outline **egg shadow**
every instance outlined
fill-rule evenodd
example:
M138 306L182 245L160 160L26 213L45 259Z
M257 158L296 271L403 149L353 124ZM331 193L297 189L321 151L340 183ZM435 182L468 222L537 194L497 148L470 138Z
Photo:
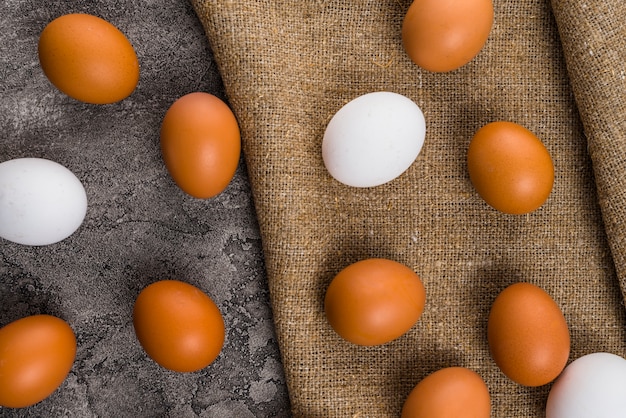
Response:
M4 260L7 267L4 275L3 273L0 286L0 327L19 319L32 315L45 314L54 316L64 319L63 310L61 302L57 292L53 289L49 289L45 288L40 277L28 273L19 265L10 263Z
M141 291L146 287L153 283L163 280L176 280L187 281L181 278L193 277L192 272L185 264L172 260L143 257L135 259L127 268L126 272L131 278L122 282L127 284L126 288L127 296L134 301ZM189 283L195 286L198 285L194 283Z
M487 348L487 343L486 336L488 319L491 306L500 292L510 285L519 282L523 281L523 274L519 269L512 267L514 265L507 258L501 259L499 258L497 262L492 263L487 260L488 264L475 269L472 274L468 277L469 287L469 291L466 296L469 298L468 309L477 319L474 329L481 333L479 341L484 341L484 346L481 348Z
M326 290L336 275L345 268L352 264L362 260L373 258L382 258L402 262L403 257L398 253L392 250L387 246L376 240L361 237L356 233L337 234L335 241L341 244L329 250L325 258L321 261L319 270L321 274L316 285L316 289L317 293L316 298L319 305L323 309Z
M520 269L512 267L513 263L505 258L493 263L476 269L470 280L473 285L471 292L472 298L472 308L477 320L475 330L479 333L477 341L482 341L481 350L487 355L483 360L486 373L490 375L499 375L504 378L500 370L489 353L490 353L487 337L487 326L491 306L502 290L515 283L528 281ZM524 386L511 381L509 383L517 395L533 403L532 410L539 411L545 416L545 406L551 385L551 383L536 387ZM489 377L486 381L491 393L493 389L490 385Z
M400 361L392 380L390 383L395 386L394 390L407 393L407 384L411 388L424 378L438 370L450 367L464 366L465 361L460 353L455 350L436 347L430 349L424 348L411 353L408 356L405 351L398 359ZM427 361L421 362L419 358L427 358Z

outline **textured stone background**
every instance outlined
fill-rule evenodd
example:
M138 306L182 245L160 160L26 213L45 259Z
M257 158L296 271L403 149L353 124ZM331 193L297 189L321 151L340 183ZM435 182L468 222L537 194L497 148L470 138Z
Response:
M188 1L62 1L8 0L0 3L0 161L23 157L41 157L59 162L75 173L86 188L89 204L86 220L76 233L58 244L32 248L0 240L0 326L27 315L45 313L64 318L77 334L78 350L73 369L64 383L51 397L29 408L14 410L0 407L1 417L45 416L92 417L288 417L288 398L273 327L259 233L243 160L229 189L212 200L198 200L184 194L171 180L161 160L158 133L163 115L174 99L193 91L208 91L224 98L222 84L201 26ZM38 65L37 52L38 35L49 21L69 12L85 12L103 17L124 32L134 46L141 64L141 79L134 93L120 103L102 106L82 104L63 95L48 82ZM152 281L175 278L198 286L214 299L224 315L228 334L222 353L214 363L198 373L185 374L166 371L147 357L136 340L132 325L132 306L139 291Z

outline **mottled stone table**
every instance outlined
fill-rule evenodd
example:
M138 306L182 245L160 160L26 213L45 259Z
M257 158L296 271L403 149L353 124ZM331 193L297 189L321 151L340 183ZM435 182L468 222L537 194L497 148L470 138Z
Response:
M85 186L89 203L87 215L79 231L59 243L42 247L28 247L0 240L0 326L30 314L45 313L64 318L75 331L79 347L74 365L65 382L52 396L29 408L14 410L0 407L0 416L83 417L285 417L289 415L288 397L273 328L260 238L243 158L232 184L215 199L199 200L184 194L170 179L161 159L158 134L163 114L176 98L193 91L208 91L225 98L222 83L201 26L191 6L185 0L140 2L103 0L86 2L11 0L0 3L0 161L21 157L38 157L52 159L73 171ZM48 82L39 66L37 51L38 35L49 21L69 12L84 12L101 16L122 30L133 43L141 64L140 84L131 96L117 104L99 106L80 103L63 95ZM213 298L224 315L227 333L223 351L213 364L199 372L184 374L167 371L148 358L135 338L132 322L132 307L138 292L152 281L175 278L196 285Z

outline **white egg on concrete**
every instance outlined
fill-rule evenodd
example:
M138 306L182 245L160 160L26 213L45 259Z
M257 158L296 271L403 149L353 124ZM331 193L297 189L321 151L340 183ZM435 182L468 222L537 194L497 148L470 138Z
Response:
M586 355L579 358L570 363L555 381L549 393L546 408L546 418L622 418L626 416L626 359L614 354L601 352Z
M87 207L87 198L85 190L79 179L68 169L62 165L50 160L39 158L19 158L0 163L0 237L19 244L37 246L53 244L67 238L79 228L85 218Z
M424 116L419 106L410 99L398 93L381 91L369 93L358 97L344 105L331 119L325 131L322 144L322 155L325 166L332 177L344 184L355 187L372 187L381 185L397 178L411 166L419 154L424 143L426 127Z

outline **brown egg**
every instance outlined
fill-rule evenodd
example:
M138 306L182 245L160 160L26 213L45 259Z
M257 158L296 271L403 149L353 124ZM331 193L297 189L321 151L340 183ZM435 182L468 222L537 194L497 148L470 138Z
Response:
M384 344L403 335L415 324L423 312L426 298L425 289L418 275L410 268L393 260L372 258L359 261L348 266L337 274L327 289L324 302L327 320L334 330L344 339L355 344L369 346Z
M210 297L193 285L175 280L164 280L153 283L142 290L136 300L133 311L133 323L136 335L141 345L149 356L162 367L179 372L193 372L208 366L217 358L221 351L225 338L225 325L220 310Z
M68 323L59 318L48 315L32 315L14 321L0 329L0 406L11 408L23 408L39 402L51 395L64 381L72 368L76 353L76 340L74 332Z
M213 197L225 190L233 178L239 163L241 148L240 131L236 117L226 103L215 96L204 92L194 92L181 97L170 106L163 119L160 133L162 156L166 167L176 184L185 192L194 197L204 199Z
M556 302L542 289L530 283L516 283L503 290L493 302L488 318L487 337L492 357L502 372L512 380L526 386L539 386L549 383L559 375L566 365L570 350L570 337L568 327L564 316Z
M508 214L525 214L535 210L544 204L551 192L554 180L554 167L549 152L542 143L532 132L513 122L498 121L487 124L478 130L470 143L467 154L467 161L470 180L478 193L491 207Z
M109 22L93 15L76 13L58 17L47 25L40 35L38 51L41 68L51 83L68 96L83 102L95 104L107 104L122 100L133 92L139 80L139 63L133 47L124 34Z
M492 0L414 0L406 13L402 27L402 38L404 49L413 62L422 68L434 72L445 72L454 70L464 65L470 61L480 52L487 40L492 26L494 14Z
M449 367L437 371L429 375L417 384L406 399L402 411L401 418L489 418L491 410L490 397L488 389L482 378L474 371L461 367Z

